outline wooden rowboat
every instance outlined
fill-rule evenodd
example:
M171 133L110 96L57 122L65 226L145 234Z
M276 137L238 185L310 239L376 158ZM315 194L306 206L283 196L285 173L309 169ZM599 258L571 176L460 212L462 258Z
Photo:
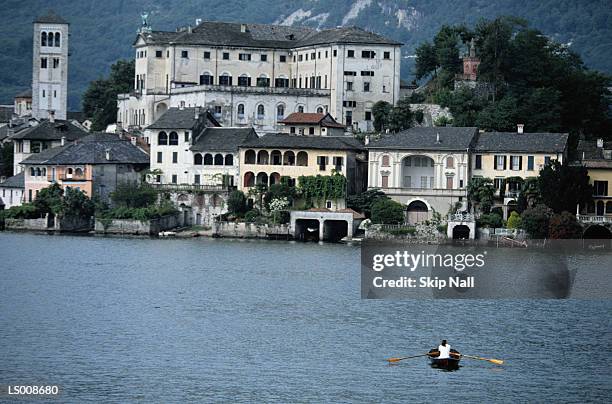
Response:
M439 353L437 349L431 349L428 354L430 361L431 367L450 371L459 369L460 357L461 354L455 349L451 349L450 354L450 358L442 359L438 359Z

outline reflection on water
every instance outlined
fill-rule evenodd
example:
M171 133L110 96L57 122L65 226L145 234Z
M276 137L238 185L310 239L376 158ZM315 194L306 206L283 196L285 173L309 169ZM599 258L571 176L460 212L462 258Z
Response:
M600 367L610 358L610 301L550 300L418 300L393 301L360 299L360 253L357 247L277 242L217 240L165 240L48 236L2 233L0 237L0 308L0 384L52 383L63 387L63 401L223 402L384 402L477 400L481 402L500 401L605 401L611 394L610 375ZM442 338L463 353L506 360L502 368L482 361L463 359L459 372L442 372L430 367L426 358L408 360L397 366L385 366L387 357L423 354Z

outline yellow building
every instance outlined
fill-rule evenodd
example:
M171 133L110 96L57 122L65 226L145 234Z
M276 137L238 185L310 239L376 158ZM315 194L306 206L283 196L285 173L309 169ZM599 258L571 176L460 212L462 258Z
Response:
M520 124L517 132L484 132L479 134L473 150L471 168L471 177L492 178L496 191L496 206L501 206L504 212L504 217L513 210L521 190L521 182L511 180L517 177L524 179L538 176L541 169L553 159L563 163L567 156L567 149L568 133L524 133Z
M298 185L298 177L303 176L330 175L336 172L344 175L347 179L347 194L362 192L365 188L366 153L363 145L351 136L298 136L283 134L272 134L247 141L240 147L239 155L241 180L239 185L240 189L246 193L251 188L260 183L268 186L280 183L281 177L288 177L290 184ZM330 208L334 207L330 200L326 205Z
M612 183L612 142L605 142L601 139L594 141L590 141L580 140L578 147L578 155L580 159L579 163L587 168L590 182L593 186L593 201L586 206L581 206L578 217L582 222L595 223L612 223L612 190L609 188Z

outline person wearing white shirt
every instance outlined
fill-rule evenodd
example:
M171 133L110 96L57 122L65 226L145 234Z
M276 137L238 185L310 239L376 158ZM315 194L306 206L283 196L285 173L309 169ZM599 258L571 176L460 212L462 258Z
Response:
M450 353L451 347L447 342L446 340L442 340L442 341L438 348L439 354L438 359L446 359L450 358Z

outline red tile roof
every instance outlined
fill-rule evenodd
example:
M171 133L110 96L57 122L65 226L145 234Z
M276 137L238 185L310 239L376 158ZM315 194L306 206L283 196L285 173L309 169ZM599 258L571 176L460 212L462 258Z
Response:
M332 116L328 114L318 113L304 113L296 112L292 113L279 123L288 124L299 124L320 125L325 127L329 127L344 128L344 125L341 124L334 120Z

